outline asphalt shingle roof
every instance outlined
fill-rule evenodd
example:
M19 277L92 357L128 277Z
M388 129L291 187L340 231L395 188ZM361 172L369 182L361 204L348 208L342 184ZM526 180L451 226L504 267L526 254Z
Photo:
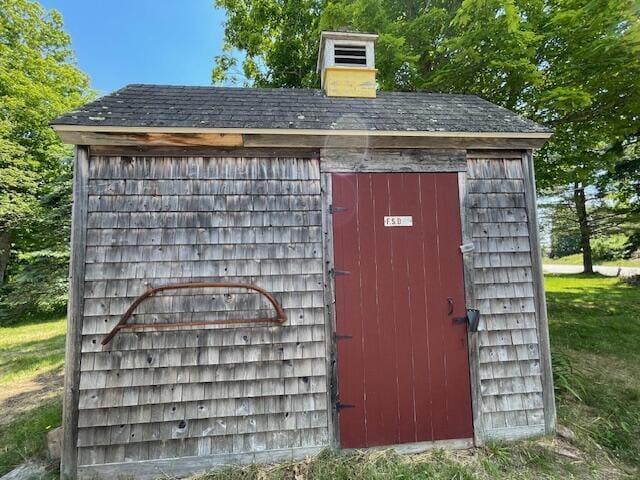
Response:
M148 85L133 84L114 92L54 120L52 125L65 125L137 127L166 127L268 129L374 130L379 131L490 132L539 133L548 132L544 127L473 95L465 95L401 92L378 92L376 99L326 97L321 89L265 89Z

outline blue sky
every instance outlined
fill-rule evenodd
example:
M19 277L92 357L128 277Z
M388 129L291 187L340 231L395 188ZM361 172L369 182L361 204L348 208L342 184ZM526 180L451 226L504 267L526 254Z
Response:
M39 0L46 9L56 8L63 16L65 29L71 36L79 67L90 76L93 88L102 94L115 90L129 83L148 83L202 85L211 85L210 77L214 56L222 52L224 11L216 9L212 0Z

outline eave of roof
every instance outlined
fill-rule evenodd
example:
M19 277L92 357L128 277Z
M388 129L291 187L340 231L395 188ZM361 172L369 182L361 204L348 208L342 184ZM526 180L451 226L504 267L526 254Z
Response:
M302 135L325 136L371 136L416 137L479 138L527 138L546 139L552 136L553 132L473 132L402 130L362 130L340 129L290 129L276 128L272 129L248 128L170 127L124 126L96 125L79 125L53 124L52 128L59 132L147 133L184 134L208 133L215 134L237 134L258 135L262 134L277 135Z

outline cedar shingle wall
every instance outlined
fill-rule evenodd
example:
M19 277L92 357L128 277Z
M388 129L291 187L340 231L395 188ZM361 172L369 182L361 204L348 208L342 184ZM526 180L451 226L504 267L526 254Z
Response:
M472 235L475 246L474 261L474 279L476 303L482 314L479 331L482 420L487 438L512 438L544 432L543 400L535 302L529 227L525 203L525 183L521 158L483 158L475 156L468 159L468 210L471 216Z
M317 160L286 158L271 159L241 158L92 157L90 162L85 289L78 434L79 466L176 457L227 454L327 445L328 439L319 170ZM205 328L121 331L107 348L100 345L104 335L113 327L134 298L151 286L190 281L229 281L255 284L273 293L289 317L284 327L228 325ZM140 305L132 321L138 323L175 322L275 315L265 298L245 290L169 290Z

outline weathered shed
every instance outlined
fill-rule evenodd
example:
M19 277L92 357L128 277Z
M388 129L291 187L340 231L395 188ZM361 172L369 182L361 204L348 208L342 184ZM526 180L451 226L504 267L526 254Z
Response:
M77 145L75 162L71 281L66 358L62 475L67 478L150 477L189 474L221 464L299 458L329 447L402 446L404 452L437 446L465 447L492 439L517 439L553 431L555 418L547 322L540 261L532 153L551 135L545 128L474 96L375 91L374 35L325 32L322 38L319 62L323 89L259 89L130 85L55 120L53 126L65 142Z

